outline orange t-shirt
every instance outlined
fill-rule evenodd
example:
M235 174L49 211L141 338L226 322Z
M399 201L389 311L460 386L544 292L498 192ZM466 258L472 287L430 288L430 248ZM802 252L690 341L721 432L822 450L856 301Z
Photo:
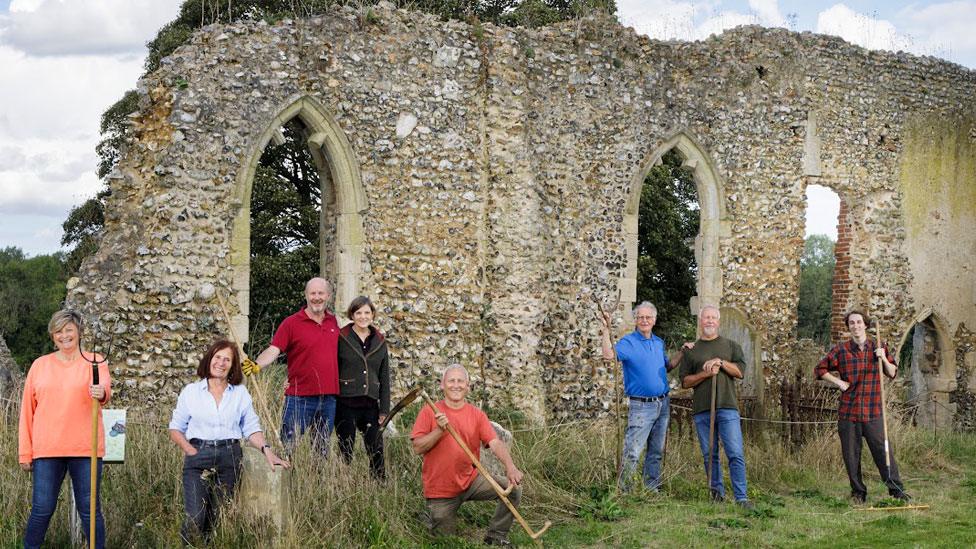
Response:
M85 457L91 455L91 431L93 399L89 395L88 388L92 380L92 368L90 363L80 358L65 364L52 353L38 358L33 363L27 375L22 400L19 427L19 463L30 463L34 458L57 457ZM103 404L109 401L111 383L107 362L99 365L99 384L105 387L106 395ZM99 410L97 456L104 457L105 449L104 431Z
M422 479L425 498L447 498L454 497L466 490L477 475L477 470L471 461L450 434L445 432L440 440L425 454L422 469ZM480 447L498 438L485 413L476 407L467 403L460 409L456 410L449 407L442 399L436 405L447 417L450 424L465 442L474 455L480 459ZM411 433L411 440L435 430L437 425L433 412L429 406L424 406L418 416Z

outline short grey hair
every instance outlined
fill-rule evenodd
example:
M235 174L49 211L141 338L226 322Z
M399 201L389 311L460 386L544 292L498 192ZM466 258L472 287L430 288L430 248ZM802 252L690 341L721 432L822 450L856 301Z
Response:
M709 309L714 310L718 315L720 319L721 316L720 308L712 304L704 304L699 310L699 318L704 312L704 311Z
M322 277L313 277L306 282L304 290L304 293L307 293L310 286L313 282L320 281L324 283L329 294L331 295L333 292L332 284L326 279Z
M69 323L74 324L78 332L80 337L84 330L84 322L80 314L73 310L65 309L54 313L49 321L48 328L49 335L52 335L61 330Z
M644 301L639 304L633 308L632 312L632 316L636 317L639 309L645 308L650 309L656 318L658 312L656 306L652 303L648 301Z
M442 374L441 380L442 384L450 371L454 370L458 370L462 371L467 381L470 381L470 376L467 371L460 363L455 363L450 365L446 368Z

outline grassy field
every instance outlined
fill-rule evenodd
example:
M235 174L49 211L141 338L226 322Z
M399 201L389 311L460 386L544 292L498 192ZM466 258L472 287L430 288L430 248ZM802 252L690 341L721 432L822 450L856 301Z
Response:
M757 504L754 511L708 502L700 453L688 433L679 437L673 424L665 466L666 485L662 493L619 496L613 492L616 444L612 422L583 422L545 430L529 428L510 418L516 429L515 459L527 474L521 513L536 529L547 519L554 523L542 539L549 547L872 547L967 547L976 545L976 435L933 433L892 423L891 436L907 490L930 509L922 511L874 511L849 505L847 484L834 427L829 426L797 451L786 451L775 429L747 438L746 454L750 496ZM213 547L478 547L494 504L467 504L462 507L461 535L451 538L432 538L422 526L423 502L420 485L420 458L410 453L408 440L402 435L387 441L389 481L381 485L369 480L365 456L359 447L352 466L318 458L307 446L300 446L293 457L288 526L279 534L266 518L247 517L236 503L225 511ZM180 481L181 455L165 434L166 414L151 419L130 413L126 464L106 466L102 503L108 528L108 547L177 547L182 508ZM18 402L0 401L0 435L5 440L0 471L0 547L18 548L29 509L30 479L16 465ZM67 490L47 536L49 547L70 547L67 523ZM870 489L868 506L890 505L873 464L866 456L863 467ZM516 523L511 533L518 545L532 544Z

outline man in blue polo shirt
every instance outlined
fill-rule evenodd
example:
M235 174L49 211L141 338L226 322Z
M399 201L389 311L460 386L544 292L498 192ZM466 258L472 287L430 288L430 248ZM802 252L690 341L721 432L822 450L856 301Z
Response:
M664 341L652 333L658 311L654 305L645 301L636 306L633 311L636 327L633 332L623 337L615 346L616 358L622 363L625 392L629 399L629 412L618 484L622 491L629 491L636 471L636 464L642 451L646 450L643 468L643 482L648 490L657 491L660 485L660 473L670 412L668 372L673 366L666 355ZM603 312L602 348L604 359L612 360L615 356L610 337L610 317Z

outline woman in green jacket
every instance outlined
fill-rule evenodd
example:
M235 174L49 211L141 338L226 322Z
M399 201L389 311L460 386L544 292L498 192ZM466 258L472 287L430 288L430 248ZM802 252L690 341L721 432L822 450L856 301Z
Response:
M367 296L358 296L349 304L346 314L352 321L340 330L338 349L338 361L340 392L336 406L335 429L341 454L346 463L350 463L357 430L362 432L372 475L379 480L385 479L383 441L379 426L389 412L390 404L390 383L388 350L384 335L373 325L375 306Z

